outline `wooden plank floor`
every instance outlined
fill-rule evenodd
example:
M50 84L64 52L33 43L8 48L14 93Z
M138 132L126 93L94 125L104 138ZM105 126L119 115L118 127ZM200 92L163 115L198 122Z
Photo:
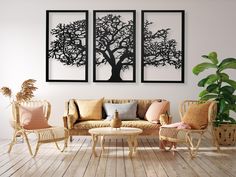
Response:
M93 157L91 149L91 138L88 136L81 136L75 137L72 143L69 143L69 145L65 152L61 153L57 150L54 144L47 144L40 147L38 155L34 158L31 158L25 143L19 143L14 146L11 155L7 153L8 144L9 142L5 140L0 140L0 176L13 176L17 177L22 176L26 177L43 176L47 177L52 176L58 177L62 176L91 177L152 177L158 176L169 177L177 177L175 176L186 177L196 176L203 177L213 176L215 177L236 176L236 147L223 147L221 151L217 153L216 148L212 147L208 135L206 135L203 140L198 156L194 160L190 159L187 148L179 145L177 151L166 152L159 149L158 138L154 137L140 137L138 140L139 146L138 151L133 158L128 158L128 146L126 139L118 138L120 139L106 138L105 141L105 152L102 154L99 146L97 150L98 157Z

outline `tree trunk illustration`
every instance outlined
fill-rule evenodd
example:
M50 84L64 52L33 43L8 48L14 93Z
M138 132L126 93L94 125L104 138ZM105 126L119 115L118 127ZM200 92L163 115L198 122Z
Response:
M122 81L122 78L120 77L121 67L116 66L118 65L113 65L115 66L112 66L111 73L111 78L110 76L109 81L117 82Z

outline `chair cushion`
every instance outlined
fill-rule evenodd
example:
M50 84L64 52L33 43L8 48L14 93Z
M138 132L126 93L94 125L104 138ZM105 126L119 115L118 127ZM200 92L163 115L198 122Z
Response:
M19 106L19 110L20 122L22 127L29 130L38 129L42 129L51 127L48 123L46 118L45 118L43 110L43 106L35 107L28 107L20 105Z
M211 102L205 102L207 103L197 104L191 104L188 109L186 113L184 115L182 119L182 123L183 122L191 126L191 128L196 129L201 129L206 128L206 127L208 124L208 110L210 103Z
M137 107L137 103L135 100L135 102L120 104L114 104L108 103L104 103L104 106L103 104L106 114L107 114L107 118L109 119L113 117L115 111L117 110L119 117L122 120L130 120L135 118L136 120L137 118L136 119Z
M102 110L103 98L96 100L76 100L77 106L78 104L80 119L83 120L97 120L102 119Z
M149 107L145 115L145 119L152 123L159 123L159 119L161 114L163 114L167 112L169 108L169 103L168 101L164 101L158 102L160 101L154 101Z

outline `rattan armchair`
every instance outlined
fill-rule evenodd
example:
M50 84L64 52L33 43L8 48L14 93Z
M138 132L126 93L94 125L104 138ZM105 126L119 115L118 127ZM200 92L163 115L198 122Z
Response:
M217 111L217 106L216 102L212 101L209 106L208 111L208 126L207 126L202 129L181 129L166 127L161 127L159 137L161 145L165 150L170 150L174 147L175 149L177 143L182 143L187 145L191 158L194 158L197 154L203 135L206 131L210 130L212 135L213 145L217 147L217 150L219 150L219 145L216 140L215 136L213 132L212 121L215 119ZM179 107L179 111L181 119L182 119L184 115L187 111L190 105L199 103L199 101L193 100L186 100L181 103ZM168 148L164 142L169 142L166 144L170 143Z
M38 151L41 144L48 143L52 143L52 142L56 144L57 149L63 152L67 146L68 137L68 130L63 127L57 127L53 126L49 128L39 129L28 130L23 128L21 125L21 120L19 112L19 105L30 107L44 106L43 107L43 112L46 119L48 120L50 116L51 110L51 106L49 102L47 101L35 100L37 101L31 101L23 102L19 103L15 102L12 103L12 113L13 115L12 126L14 129L13 139L12 140L9 147L8 152L9 154L11 151L13 146L17 141L17 137L21 136L23 138L27 145L30 153L33 157L35 157ZM28 135L30 134L32 133L36 134L37 138L36 147L34 152L33 154L31 144L29 141ZM57 142L60 141L64 141L64 143L63 147L59 147L59 146Z

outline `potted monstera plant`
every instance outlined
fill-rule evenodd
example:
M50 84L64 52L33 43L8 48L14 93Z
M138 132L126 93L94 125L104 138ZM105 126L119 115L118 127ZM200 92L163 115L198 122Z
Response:
M236 120L232 116L232 112L236 112L236 97L235 93L236 87L236 81L232 79L227 71L230 69L236 69L236 58L226 58L220 61L219 60L216 52L212 52L207 55L203 55L202 58L206 60L206 61L195 66L192 71L196 76L206 70L210 69L212 72L198 82L198 86L204 88L199 94L200 100L213 100L217 101L217 113L215 121L213 123L213 128L215 135L216 139L220 145L230 145L235 144L236 140Z

